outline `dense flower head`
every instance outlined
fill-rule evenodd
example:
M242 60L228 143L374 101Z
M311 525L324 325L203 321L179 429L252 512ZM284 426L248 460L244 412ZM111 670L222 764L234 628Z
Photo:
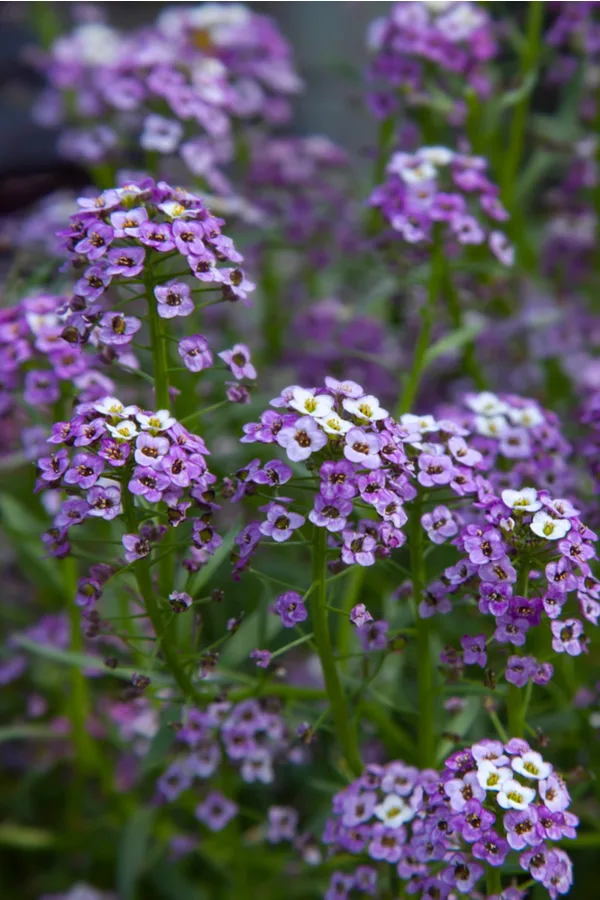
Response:
M259 119L273 124L286 123L290 114L289 98L300 90L301 82L295 71L290 48L271 19L240 4L205 3L173 6L163 11L153 25L126 34L101 21L81 22L69 34L59 37L39 62L50 85L41 96L35 111L37 120L46 125L68 124L58 144L62 155L95 164L107 158L116 159L133 145L162 156L178 155L190 171L220 193L230 192L230 184L221 170L234 156L234 126ZM90 118L102 121L101 126L89 125Z
M111 284L131 284L150 276L153 265L171 255L189 269L189 274L208 289L220 290L224 299L246 301L248 293L254 288L238 265L242 260L232 241L221 232L223 220L213 216L194 193L147 178L103 191L96 197L79 197L79 212L71 216L70 225L60 233L74 265L88 264L75 285L71 320L83 332L101 316L100 324L103 329L100 339L112 344L128 342L136 331L135 318L104 310L98 302ZM159 315L164 318L189 315L193 310L189 284L162 272L152 278Z
M69 421L56 423L49 439L53 451L38 460L38 490L65 490L67 494L55 515L52 533L61 555L68 551L69 529L95 517L109 521L122 515L123 492L128 491L130 505L138 498L143 504L161 510L168 525L173 528L183 521L190 505L200 511L202 518L193 519L192 543L196 548L210 554L218 547L221 540L210 524L215 476L208 471L205 460L208 451L202 438L189 432L165 410L147 411L135 405L124 406L117 398L107 396L98 401L77 404ZM147 555L151 551L152 543L166 530L163 524L155 534L144 525L139 533L123 535L126 561L130 562ZM88 605L83 597L82 606Z
M381 210L394 233L410 244L429 244L435 240L441 240L453 250L460 246L478 246L486 244L500 262L508 266L513 265L514 253L511 243L498 225L509 217L498 196L499 191L487 175L488 161L483 157L459 153L445 147L425 146L413 153L397 152L393 154L387 166L385 183L375 188L369 202Z
M461 399L461 404L454 407L443 407L438 412L453 419L471 432L470 444L482 454L486 475L498 491L504 488L520 488L524 483L557 494L570 495L573 490L573 470L570 464L572 447L564 435L560 421L556 414L543 408L537 400L512 394L484 391L477 393L467 393Z
M276 765L288 762L299 763L302 757L292 745L292 737L282 716L265 701L251 699L237 703L219 701L211 703L203 709L192 707L185 710L182 723L177 732L177 744L174 757L160 776L156 786L162 802L172 802L185 791L192 789L197 781L209 783L227 765L235 769L246 783L270 784L274 781ZM210 827L212 819L198 816Z
M436 490L445 488L460 497L474 493L485 484L478 471L483 469L481 453L469 447L464 437L469 432L448 419L436 420L433 416L403 415L397 422L372 394L368 394L357 382L326 377L324 387L307 389L295 384L286 388L257 421L244 426L243 443L276 444L283 448L290 463L303 463L314 478L314 497L307 517L315 527L327 529L330 545L339 547L344 564L374 565L376 556L389 556L392 550L402 546L406 539L402 528L408 519L405 505L415 498L418 489ZM244 566L264 535L280 543L304 526L305 518L287 505L296 502L287 497L277 498L264 509L268 520L247 525L238 540L240 566ZM437 544L457 533L457 526L448 510L437 505L423 523ZM244 471L243 482L271 483L278 492L278 482L263 477L259 461L255 460ZM370 518L356 518L365 507L371 514Z
M25 297L19 303L0 311L0 415L13 415L17 391L22 391L24 401L30 408L51 407L61 398L61 385L72 385L83 401L91 402L114 389L114 383L100 369L97 363L78 346L68 342L63 336L68 308L67 298L51 294L40 293ZM135 358L129 350L124 362L135 363Z
M496 45L491 18L482 3L460 1L456 3L399 2L393 4L389 13L371 24L368 35L368 47L372 55L368 75L371 86L370 105L375 114L382 118L398 111L403 101L409 106L426 102L430 95L443 93L448 103L447 112L453 120L465 116L461 100L465 82L482 97L488 95L492 87L484 65L496 54Z
M524 740L514 738L507 742L485 739L448 757L441 772L420 770L401 761L367 766L363 774L333 798L332 818L328 821L323 840L338 852L370 858L376 864L382 861L394 866L400 879L407 882L407 892L428 898L453 896L455 891L471 895L484 876L484 864L497 867L516 854L520 868L545 887L553 900L568 891L572 881L571 862L565 851L552 844L576 837L578 819L569 809L571 798L563 781L548 762ZM357 873L343 873L351 888Z

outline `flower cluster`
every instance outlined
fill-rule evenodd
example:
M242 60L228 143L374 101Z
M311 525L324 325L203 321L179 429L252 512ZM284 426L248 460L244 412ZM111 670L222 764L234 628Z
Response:
M76 265L89 264L75 285L75 295L71 303L74 314L83 309L88 315L101 312L102 340L117 344L128 343L139 327L137 320L129 321L119 313L105 312L97 303L112 282L134 284L149 278L155 286L154 291L160 314L166 318L189 315L193 309L189 287L167 275L152 275L152 266L169 257L179 258L189 269L190 274L207 287L220 291L226 300L247 300L247 295L254 287L237 265L243 260L230 239L221 233L222 220L211 215L197 195L148 178L104 191L98 197L79 197L80 211L71 217L70 225L60 233Z
M497 740L483 740L448 757L441 773L417 769L400 761L368 766L363 774L333 798L333 818L328 821L323 840L337 850L353 855L366 855L376 863L383 861L395 866L399 877L407 883L407 892L430 900L471 893L484 875L484 863L497 868L517 853L519 866L547 889L552 900L568 891L572 882L572 864L566 852L552 843L575 838L578 820L569 810L571 799L563 781L546 761L523 740L514 738L504 744ZM337 894L331 888L328 897L346 898L350 889L357 886L358 869L354 874L335 873L331 883L341 885ZM516 889L515 898L524 896Z
M23 399L30 408L53 407L61 398L61 386L73 385L83 401L94 401L114 389L113 383L79 346L68 343L63 337L68 306L66 298L49 294L37 294L23 299L20 303L0 311L0 415L12 414L17 390L22 390ZM123 362L135 365L135 359L129 348L127 357Z
M192 173L204 179L214 191L229 192L230 185L220 168L234 157L234 124L260 120L275 124L286 122L290 115L289 98L302 87L293 65L290 48L270 18L254 13L243 5L210 3L167 8L153 26L124 34L101 21L79 23L70 34L59 37L39 63L49 83L37 105L37 119L43 124L56 125L67 121L71 126L62 133L59 149L65 157L85 160L93 164L108 158L118 158L120 145L134 144L151 153L170 156L177 153ZM102 125L88 125L90 120L102 121Z
M448 612L451 608L450 597L475 595L480 613L495 617L494 641L518 648L525 647L528 630L541 624L544 614L550 621L553 651L578 657L586 648L583 624L578 615L597 626L600 613L600 584L592 573L590 562L596 558L596 535L580 520L579 511L567 500L553 499L548 492L527 488L503 491L500 497L483 487L479 492L477 505L484 511L483 518L462 527L454 543L466 555L456 564L445 569L442 579L430 586L421 615L432 615L436 612ZM511 656L507 663L506 680L523 687L530 677L538 684L546 684L554 670L549 663L539 663L532 657ZM487 657L485 634L463 639L464 663L485 666Z
M430 243L438 233L453 251L460 245L479 246L487 243L491 251L501 263L510 267L514 259L514 251L504 232L497 225L510 217L498 197L499 190L486 175L487 162L485 158L455 152L445 147L422 147L414 153L398 152L393 154L387 166L387 180L373 191L370 201L373 206L380 208L391 228L410 244Z
M489 391L465 394L460 407L442 407L443 414L456 421L471 432L470 444L482 454L487 476L498 492L504 487L517 488L526 483L553 493L570 494L573 489L573 475L569 460L572 450L571 446L564 436L557 414L544 409L536 400L511 394L496 394Z
M203 558L218 547L221 540L210 523L211 510L215 508L213 485L216 479L207 469L205 456L209 453L202 438L191 433L171 416L167 410L145 411L134 405L125 407L117 398L105 397L95 403L78 403L70 421L54 423L49 441L61 448L38 461L38 489L63 489L67 493L54 520L54 527L47 537L52 555L63 556L70 552L69 529L92 517L109 521L119 516L126 504L131 506L137 497L146 509L160 508L167 525L176 526L185 519L190 506L198 507L202 516L193 520L193 553ZM152 537L160 537L165 529L164 525L157 529L147 528L123 536L126 561L131 562L149 555L152 548Z
M213 702L203 710L192 708L188 709L183 723L177 732L178 754L161 775L157 783L158 792L163 800L171 802L193 785L195 778L204 781L213 777L225 760L238 771L244 783L272 784L274 777L274 765L283 762L300 763L303 757L303 749L291 745L291 736L283 719L272 702L251 699L234 703L226 701ZM213 830L219 830L237 810L229 804L226 808L230 814L222 821L221 816L196 814Z
M464 441L469 432L450 420L437 421L431 416L404 415L396 422L374 396L366 394L359 384L327 377L323 388L310 390L297 386L286 388L271 404L274 408L263 412L259 422L245 425L242 441L280 445L292 463L304 463L314 475L314 502L307 518L313 525L328 530L330 545L339 547L342 563L372 566L377 555L387 556L406 541L402 528L408 518L403 505L415 498L419 488L449 490L460 497L478 490L482 455ZM278 497L262 509L266 514L266 521L249 524L237 538L241 567L246 564L263 535L282 543L305 524L305 517L289 510L290 498ZM257 458L238 473L238 498L252 482L273 486L277 490L292 478L292 468L274 460L263 466ZM436 535L436 543L454 534L451 512L440 506L428 529ZM353 521L353 512L367 510L371 517ZM438 523L443 514L444 528Z
M490 94L491 84L483 65L497 53L492 23L482 4L462 0L456 3L395 2L388 15L372 22L368 36L368 45L373 57L368 72L369 79L373 84L369 98L372 109L381 118L398 112L403 100L410 106L427 103L428 96L446 94L452 119L460 118L463 110L460 100L466 83L481 96Z

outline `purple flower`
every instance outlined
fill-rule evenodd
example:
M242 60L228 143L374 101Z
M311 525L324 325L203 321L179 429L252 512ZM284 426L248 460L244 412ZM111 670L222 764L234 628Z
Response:
M298 824L299 816L298 812L293 807L271 806L268 810L268 821L267 840L271 843L277 843L284 840L293 841L295 837Z
M128 484L129 491L136 496L142 496L152 503L156 503L160 501L164 492L170 487L170 480L165 473L154 468L146 466L136 466L131 479Z
M584 648L581 638L583 631L583 626L581 621L572 618L564 621L557 620L551 621L552 641L552 649L558 653L566 653L571 656L578 656L583 652Z
M463 657L465 665L477 665L484 668L487 662L486 642L486 638L484 634L480 634L476 636L470 636L466 635L461 638L461 645L464 652Z
M171 801L175 800L183 792L191 787L192 781L192 777L186 765L179 761L175 761L168 767L158 780L157 785L158 790L166 800Z
M137 534L124 534L122 538L122 542L125 549L125 558L128 563L144 558L150 553L151 547L149 541Z
M175 249L175 245L170 224L147 221L140 226L138 240L142 243L160 252L169 252Z
M473 799L468 801L459 815L455 816L452 820L452 826L469 844L481 839L482 835L490 829L495 821L495 815L483 807L480 801Z
M89 227L84 238L74 245L74 252L85 256L91 261L98 259L105 254L115 235L113 228L101 222Z
M219 791L212 791L204 800L201 804L196 807L195 813L196 817L208 827L211 831L221 831L238 812L238 808L236 804L225 797Z
M101 475L104 469L104 462L96 456L91 454L82 452L75 454L70 468L64 473L64 483L71 485L76 485L85 490L93 486Z
M223 351L217 354L230 368L235 378L240 379L246 378L254 379L258 376L255 368L250 361L250 350L245 344L235 344L232 349Z
M181 613L187 611L191 606L193 602L192 598L188 593L175 591L169 594L169 602L172 610L176 613ZM181 731L178 735L181 736Z
M377 435L368 433L362 428L355 427L350 429L345 436L344 456L350 461L358 464L368 469L375 469L381 467L381 458L379 454L381 447L380 440Z
M348 565L356 563L362 566L372 566L375 562L375 558L374 551L376 547L376 539L371 535L349 530L345 530L342 534L344 543L342 549L342 559Z
M123 346L131 342L135 333L141 328L141 321L135 317L131 316L123 316L118 312L109 312L104 314L100 322L100 327L98 335L100 341L104 344L118 346Z
M107 266L106 273L111 276L135 277L141 273L144 267L145 253L144 248L113 248L108 251L107 258L109 265Z
M348 500L326 501L321 494L316 494L314 501L314 508L310 512L308 517L311 522L318 527L323 527L332 532L340 531L345 527L348 515L352 512L352 502Z
M25 373L25 379L23 396L25 401L33 407L54 403L60 398L60 391L56 375L51 370L31 370Z
M354 878L342 872L333 872L331 876L328 888L324 895L324 900L347 900L350 891L354 883Z
M530 806L524 810L510 810L504 814L504 825L506 832L508 842L511 848L515 850L522 850L528 846L536 847L543 841L537 825L538 821L538 814L535 806Z
M389 629L389 623L383 619L378 621L371 621L357 627L356 632L358 636L363 650L368 651L382 650L387 648L387 632Z
M463 811L469 801L474 800L481 802L485 801L486 793L480 784L476 772L468 772L461 778L457 778L451 779L445 783L445 791L450 800L450 805L452 809L458 812Z
M138 237L141 224L149 219L147 211L144 207L140 207L125 211L115 211L110 215L111 224L114 230L114 236L117 238L130 237Z
M271 460L266 463L263 468L255 472L250 476L250 480L258 484L264 484L274 486L282 485L288 482L293 476L293 471L288 465L278 460Z
M343 500L352 499L356 494L356 479L354 468L350 462L345 460L335 462L333 461L327 461L323 463L320 469L320 493L327 500Z
M445 455L434 456L427 453L421 453L418 458L419 472L417 477L420 484L426 487L431 487L437 485L449 484L452 481L456 474L451 458Z
M433 543L440 544L457 533L458 527L453 519L449 510L444 506L436 506L431 513L427 513L422 516L421 521L422 526L427 532L428 536Z
M279 445L285 448L288 456L293 461L304 461L314 452L316 452L326 445L328 440L326 435L319 427L315 420L309 416L300 417L293 425L286 425L279 430L276 436L276 440Z
M40 458L37 463L42 481L50 483L58 481L68 468L70 462L68 454L66 450L62 448L55 454L49 456Z
M351 623L358 627L361 627L369 622L373 621L373 617L362 602L354 606L351 610L349 616Z
M509 598L511 597L512 591L509 584L482 582L480 588L479 610L485 614L490 614L496 617L504 616L510 606Z
M213 355L206 339L203 335L198 334L182 339L178 344L178 354L182 358L185 365L190 371L198 372L210 367L213 363Z
M308 614L302 596L298 593L294 591L289 591L278 596L275 603L275 611L280 617L283 625L288 628L293 627L298 623L306 620Z
M179 487L185 488L189 486L191 482L198 478L204 469L204 463L203 458L196 454L196 459L200 461L202 465L195 464L190 457L181 447L175 445L170 448L168 453L160 459L160 466L172 483Z
M477 565L484 565L489 562L502 559L506 554L506 549L501 535L495 528L486 528L482 534L474 535L465 537L464 542L465 549L469 555L470 561Z
M443 870L440 876L443 882L457 888L462 893L470 893L477 881L481 878L484 873L483 866L469 860L466 856L461 853L454 853L450 856L449 863L449 867Z
M524 687L531 677L535 662L532 657L527 656L523 656L512 655L507 661L505 676L506 680L518 687Z
M110 485L105 487L97 486L91 488L87 495L87 499L89 506L89 515L110 520L118 516L121 508L121 493L119 485Z
M268 668L271 661L271 651L264 649L258 649L258 648L251 651L250 656L251 659L255 660L257 666L264 669Z
M104 269L99 266L90 266L85 272L82 278L77 281L74 286L74 291L76 296L83 297L92 302L98 299L106 290L111 282L111 275Z
M474 857L481 860L491 866L498 867L503 864L510 850L510 846L506 840L498 835L492 828L491 830L481 836L479 840L472 845L471 849Z
M99 456L106 461L112 466L116 467L120 467L126 464L131 450L130 445L126 442L119 442L113 439L104 439L101 443L99 452Z
M523 646L526 641L526 633L529 628L529 623L526 619L520 618L513 619L509 616L502 616L497 619L497 627L493 638L500 643L510 643L516 646Z
M201 256L206 250L203 239L205 236L204 228L197 222L186 220L176 220L173 224L173 234L176 246L180 253L186 256L189 255Z
M105 428L104 419L100 418L96 418L91 422L85 422L79 425L75 431L75 435L74 446L87 446L98 441L102 437L105 432Z
M189 316L194 310L194 305L188 285L182 282L172 281L164 285L158 286L154 290L154 294L158 302L157 307L158 313L162 318L169 319L178 316Z
M83 498L71 498L62 502L60 509L54 520L55 527L60 528L68 528L74 525L81 524L90 512L88 504Z
M265 522L261 523L260 528L261 533L279 543L288 540L292 535L294 530L301 527L305 523L305 519L302 515L288 511L286 507L278 503L271 503L267 508L267 518Z

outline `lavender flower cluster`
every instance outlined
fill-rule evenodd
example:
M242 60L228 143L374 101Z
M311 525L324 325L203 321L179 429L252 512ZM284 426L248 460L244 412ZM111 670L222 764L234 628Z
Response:
M335 796L323 840L333 851L368 856L375 866L382 861L394 866L409 895L446 900L456 892L470 895L484 876L484 866L500 867L516 853L519 866L547 889L552 900L568 891L572 883L572 863L567 853L552 843L575 838L579 820L569 809L571 799L565 783L548 762L523 739L512 739L505 744L497 740L484 740L447 758L442 771L419 770L400 761L366 767L364 774ZM353 874L333 873L327 898L346 898L353 888L376 896L377 871L372 866L359 866ZM523 892L513 888L512 900L525 897Z

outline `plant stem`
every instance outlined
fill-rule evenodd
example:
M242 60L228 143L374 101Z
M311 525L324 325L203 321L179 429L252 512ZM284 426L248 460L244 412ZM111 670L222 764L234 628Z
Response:
M422 496L419 492L413 503L409 523L411 572L416 621L417 641L417 665L419 713L418 724L418 744L420 765L424 768L435 766L435 707L434 678L430 640L430 632L429 619L419 617L419 606L424 594L426 582L423 530L421 525L422 507Z
M344 597L343 602L343 618L339 621L337 633L337 654L341 657L347 657L350 652L351 638L353 627L349 615L351 610L356 604L359 598L366 573L365 567L357 565L352 570ZM341 664L342 669L348 668L345 659Z
M421 325L415 348L411 370L406 377L398 408L398 415L410 411L416 397L425 365L425 358L430 342L435 307L442 281L444 264L443 247L439 234L435 233L433 241L428 291L428 296L420 312L421 318Z
M499 868L488 865L486 865L486 893L488 897L499 896L502 890L501 875Z
M171 644L172 633L167 627L153 587L149 564L147 559L139 559L134 563L133 568L139 592L143 600L146 611L150 619L163 654L166 665L182 692L185 698L200 699L199 695L178 657L176 648ZM122 493L123 510L127 528L130 533L137 533L137 525L133 500L129 492L126 488Z
M525 135L531 93L527 93L518 103L515 107L510 128L509 142L504 163L502 182L502 198L509 212L513 213L517 175L522 159ZM527 5L527 24L521 59L521 79L523 80L532 72L537 69L541 46L541 33L543 21L544 7L542 0L531 0Z
M509 733L510 737L523 737L525 732L525 719L526 711L529 700L530 692L509 683L507 698L507 710ZM519 572L516 588L517 595L526 598L528 593L529 569L529 561L523 559Z
M347 764L354 775L358 776L363 769L356 734L348 715L348 703L343 691L339 678L331 644L327 608L327 568L326 564L327 558L327 533L325 529L315 527L313 542L313 580L316 585L311 597L311 605L314 635L320 660L332 718L338 741Z
M154 282L151 265L145 278L146 294L152 356L155 393L155 403L157 409L170 409L167 344L165 338L163 321L158 312L158 306L154 291Z
M80 669L73 667L71 675L71 693L69 707L73 738L79 774L89 771L93 764L94 750L91 737L87 729L87 721L91 706L86 677ZM84 651L81 627L81 612L75 603L75 598L77 591L77 568L76 559L67 556L61 563L70 624L70 648L72 653L80 653Z
M452 280L452 273L444 258L442 279L444 292L453 329L460 329L464 324L460 300ZM463 353L464 370L472 379L478 390L483 390L486 386L484 377L477 360L475 343L472 339L464 346Z

